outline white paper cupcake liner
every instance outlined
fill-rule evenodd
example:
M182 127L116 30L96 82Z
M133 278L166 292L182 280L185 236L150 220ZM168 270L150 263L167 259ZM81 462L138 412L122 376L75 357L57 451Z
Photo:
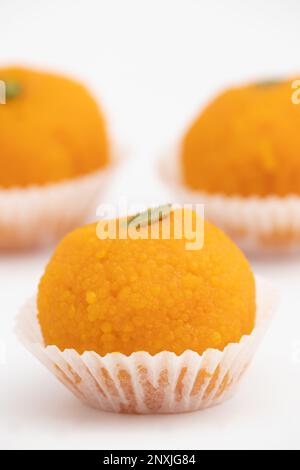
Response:
M16 333L24 345L38 359L78 398L92 407L106 411L143 414L188 412L205 408L221 403L232 395L237 385L252 359L273 315L277 299L273 288L264 280L256 278L257 311L255 328L251 334L243 336L239 343L231 343L222 351L210 349L201 354L188 350L179 356L174 353L165 351L152 356L145 352L137 352L127 356L120 353L111 353L102 357L94 352L86 352L80 355L73 349L61 351L55 346L44 346L42 336L37 317L37 310L35 300L28 301L17 319Z
M34 186L27 188L0 189L0 249L20 249L41 246L59 239L65 234L82 223L87 215L94 210L97 203L98 197L105 186L109 169L104 169L74 179L42 186Z
M183 182L180 173L180 168L178 152L174 151L161 163L161 172L165 181L172 190L177 203L204 204L206 218L221 228L245 251L249 253L288 253L300 252L300 197L295 195L283 197L277 196L260 197L254 196L249 197L229 196L218 194L210 194L188 188Z

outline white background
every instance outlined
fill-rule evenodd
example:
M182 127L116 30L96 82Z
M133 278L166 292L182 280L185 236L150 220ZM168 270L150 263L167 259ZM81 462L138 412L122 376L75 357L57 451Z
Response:
M234 82L300 73L300 4L297 0L281 1L229 1L171 0L43 1L0 0L0 64L18 63L49 68L68 73L85 81L100 99L109 117L113 138L122 150L124 159L110 185L104 202L117 202L119 197L126 196L130 201L153 203L168 199L168 190L158 181L156 162L173 140L179 137L196 112L219 89ZM206 411L183 415L165 416L122 416L97 412L84 406L69 394L17 341L13 333L14 319L22 303L34 293L51 251L18 255L0 255L0 340L6 346L6 362L0 365L0 448L136 449L285 448L300 448L300 258L257 259L251 260L255 271L273 280L281 291L282 299L277 316L238 393L230 402Z

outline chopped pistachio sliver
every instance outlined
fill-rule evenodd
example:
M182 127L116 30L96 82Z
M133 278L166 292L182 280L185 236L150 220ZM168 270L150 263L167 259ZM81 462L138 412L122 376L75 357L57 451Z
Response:
M152 224L156 222L161 220L169 215L171 211L172 204L167 204L153 208L151 208L144 212L135 215L131 217L127 220L127 225L130 226L138 227Z
M270 79L262 81L261 81L256 84L257 86L262 88L266 88L278 85L282 83L283 82L279 79Z
M12 81L6 81L6 99L9 100L16 98L21 92L21 88L20 84L16 81L10 80Z

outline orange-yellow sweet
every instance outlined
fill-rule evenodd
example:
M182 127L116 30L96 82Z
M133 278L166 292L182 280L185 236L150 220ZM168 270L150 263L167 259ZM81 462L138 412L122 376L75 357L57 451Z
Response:
M109 152L105 121L103 115L93 98L82 84L61 76L22 68L0 68L0 80L6 84L7 96L6 104L0 104L0 142L1 156L0 187L9 188L14 186L25 187L31 185L42 185L76 177L92 172L106 165L109 159Z
M181 156L183 177L186 185L194 189L210 193L219 193L228 195L257 196L300 194L300 106L292 103L292 80L258 83L227 90L209 104L193 123L183 139Z
M40 282L38 297L38 317L46 345L57 345L60 349L73 348L80 353L91 350L103 355L112 352L121 352L125 354L143 350L153 354L166 350L179 354L188 349L201 353L210 347L222 350L229 342L238 342L242 335L251 333L255 320L255 283L253 274L243 254L220 230L206 221L204 249L192 251L186 249L186 239L162 239L116 239L100 240L96 234L96 223L80 228L69 234L58 246ZM175 211L170 213L171 230L174 224ZM148 225L140 230L149 230ZM197 217L193 212L193 220Z

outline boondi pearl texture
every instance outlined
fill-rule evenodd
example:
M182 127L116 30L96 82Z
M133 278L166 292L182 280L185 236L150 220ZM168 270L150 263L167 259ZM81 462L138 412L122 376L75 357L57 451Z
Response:
M238 342L243 335L251 333L255 320L255 280L247 261L241 252L222 231L205 221L204 229L205 241L203 249L195 251L186 249L186 239L165 239L161 236L157 239L114 239L100 240L96 235L96 223L80 228L69 234L58 246L40 282L38 297L38 317L46 345L57 345L61 350L72 348L79 352L94 351L102 355L113 352L120 352L128 355L136 351L146 351L153 354L166 350L180 354L188 348L202 354L208 347L223 350L229 342ZM169 215L171 228L174 224L175 211ZM193 213L192 218L200 217ZM148 230L147 226L140 230Z
M184 137L181 150L181 160L184 183L191 188L212 194L251 196L263 196L273 195L284 196L292 194L300 195L300 141L299 137L300 121L300 107L292 103L292 80L264 82L227 90L206 107L194 122Z
M7 103L0 106L0 137L1 159L0 187L5 188L16 187L26 187L32 185L42 185L84 175L97 170L106 165L109 159L108 142L104 117L92 96L81 84L62 76L16 67L14 68L0 68L0 78L6 85Z

